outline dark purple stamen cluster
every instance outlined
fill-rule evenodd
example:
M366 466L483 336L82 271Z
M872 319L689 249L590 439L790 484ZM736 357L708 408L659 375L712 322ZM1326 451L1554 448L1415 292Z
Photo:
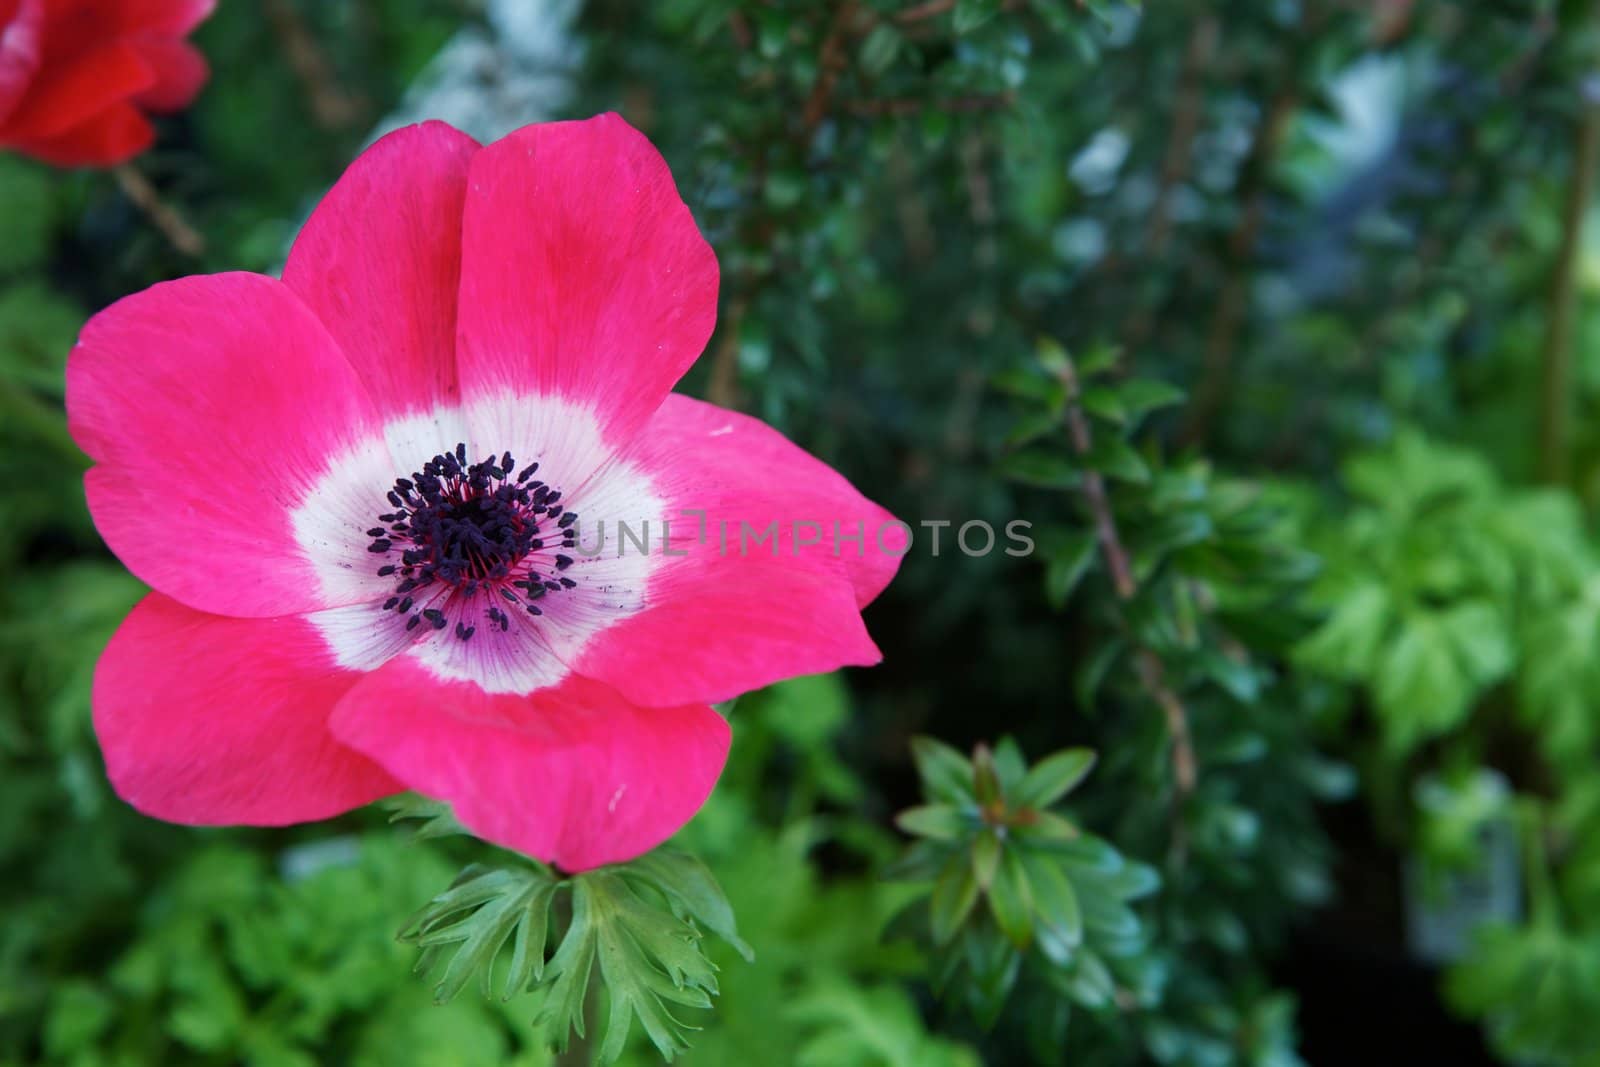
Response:
M575 587L576 583L563 575L518 568L527 556L549 547L575 548L577 513L563 509L560 492L532 478L539 465L533 462L512 478L515 463L510 452L467 466L465 444L458 444L454 451L437 455L409 478L399 478L386 497L395 510L378 516L379 525L368 530L370 553L387 556L398 549L401 562L383 564L376 573L399 580L383 609L405 617L408 632L424 625L441 630L448 624L445 613L433 605L452 596L474 597L480 592L499 595L505 606L491 602L484 613L490 625L504 631L511 624L507 609L542 615L537 602L547 594ZM556 573L573 564L573 556L557 553L549 561ZM477 627L457 621L454 635L461 640L471 639Z

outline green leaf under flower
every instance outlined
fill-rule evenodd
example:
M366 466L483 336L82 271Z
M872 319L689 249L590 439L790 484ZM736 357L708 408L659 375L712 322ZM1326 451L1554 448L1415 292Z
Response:
M620 1057L635 1018L665 1059L687 1050L691 1025L676 1017L673 1008L708 1009L718 991L716 968L702 952L702 927L720 936L750 960L753 952L737 935L732 909L705 865L687 854L662 849L626 863L566 876L533 861L501 868L469 867L404 926L399 936L423 949L416 970L436 975L435 1000L448 1002L477 974L484 997L531 992L541 997L535 1022L547 1029L558 1048L566 1048L570 1033L585 1037L590 1000L603 989L607 1012L599 1056L608 1063ZM407 803L405 813L427 813L427 806Z

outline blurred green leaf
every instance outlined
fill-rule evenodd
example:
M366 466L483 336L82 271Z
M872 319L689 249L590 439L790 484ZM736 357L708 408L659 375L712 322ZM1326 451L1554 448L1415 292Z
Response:
M1049 807L1077 786L1089 773L1095 762L1095 754L1089 749L1075 748L1055 753L1036 764L1029 770L1020 787L1010 799L1016 806L1030 808Z
M973 800L973 768L970 761L948 745L929 737L919 736L911 740L911 751L924 786L929 796L948 804L959 805Z
M1063 454L1056 454L1040 448L1029 448L1006 455L998 465L998 471L1004 477L1026 484L1051 489L1072 489L1081 485L1081 473L1075 461Z
M1019 950L1026 949L1032 941L1033 929L1034 896L1028 874L1015 851L1007 848L987 892L991 911L1000 929Z

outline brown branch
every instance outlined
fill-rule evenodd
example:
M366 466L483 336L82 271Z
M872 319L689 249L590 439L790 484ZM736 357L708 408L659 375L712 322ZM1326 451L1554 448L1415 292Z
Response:
M1532 24L1528 40L1523 49L1502 70L1500 78L1502 92L1509 94L1519 91L1529 82L1538 68L1548 46L1555 38L1558 25L1556 17L1547 11L1539 15Z
M908 258L916 263L924 263L933 256L936 246L936 234L930 221L924 192L907 158L902 136L897 133L887 161L889 178L894 192L893 200Z
M1120 541L1102 476L1097 470L1085 469L1083 479L1082 491L1094 520L1096 536L1119 599L1125 601L1131 600L1137 592L1137 584L1132 574L1127 555ZM1082 456L1087 456L1092 448L1092 436L1088 422L1079 405L1079 384L1074 367L1069 359L1059 374L1067 392L1066 424L1074 449Z
M998 260L998 246L994 231L997 215L993 185L985 158L985 139L982 131L974 129L963 138L959 153L971 220L977 233L970 284L977 297L966 319L966 327L973 335L976 350L983 350L995 328L996 318L991 280L993 270ZM982 409L981 400L988 378L979 366L967 366L958 375L954 392L949 404L944 436L946 453L959 459L971 453L975 437L974 429Z
M893 15L894 21L903 24L908 24L933 18L952 10L955 6L957 0L925 0L925 1L900 10Z
M951 11L955 8L957 0L925 0L925 2L915 4L900 10L892 15L893 20L902 25L909 25L935 18ZM1006 0L1002 5L1002 10L1015 10L1025 6L1026 0Z
M711 370L707 388L707 399L720 406L738 408L741 394L738 371L739 335L743 320L751 302L772 267L759 271L746 263L728 286L726 313L720 317L719 338L711 357ZM758 202L767 177L767 161L764 153L754 156L750 177L750 196L754 202ZM753 246L762 247L770 245L774 225L770 217L759 217L746 237Z
M809 132L815 130L827 113L840 76L848 64L845 48L850 27L857 11L855 0L845 0L836 11L828 32L819 51L817 78L803 111L804 127Z
M1216 16L1206 16L1195 22L1188 39L1177 82L1169 137L1166 147L1157 195L1153 204L1143 243L1143 253L1147 258L1164 252L1171 229L1170 202L1178 186L1182 184L1190 170L1195 136L1198 130L1204 100L1201 83L1214 55L1220 34Z
M1228 269L1207 336L1201 371L1190 412L1179 439L1187 444L1203 445L1222 406L1231 381L1232 361L1244 321L1251 272L1250 263L1266 210L1268 178L1280 144L1299 103L1299 92L1292 79L1275 94L1243 167L1240 185L1241 214L1227 242ZM1291 69L1290 80L1298 75Z
M1372 7L1372 19L1368 37L1370 42L1380 48L1387 48L1399 42L1410 31L1413 21L1415 0L1374 0Z
M739 332L748 303L747 296L741 294L731 297L727 311L721 321L722 335L712 355L711 372L707 387L707 400L722 407L738 407L740 393L738 379Z
M860 6L857 0L846 0L836 9L818 54L818 74L802 111L804 128L808 133L815 130L830 111L841 75L849 66L848 49L852 39L881 23L883 16ZM857 99L843 104L846 110L858 115L904 115L920 112L931 105L952 112L979 112L1007 108L1015 102L1015 94L1009 93L968 96L939 101L927 101L909 98L873 100ZM953 10L956 0L926 0L888 16L894 22L907 27ZM1024 0L1005 0L1001 10L1014 10L1025 6ZM748 32L736 22L733 27L736 40L742 44Z
M1206 16L1196 22L1189 36L1174 92L1171 123L1157 191L1139 250L1139 258L1146 263L1153 263L1166 251L1172 232L1171 201L1191 171L1194 141L1201 122L1204 98L1202 80L1214 56L1219 35L1219 24L1215 16ZM1142 303L1131 309L1121 333L1123 348L1131 352L1140 349L1153 331L1157 320L1158 306ZM1123 264L1109 261L1103 264L1108 274L1108 285L1113 286Z
M188 256L197 257L204 253L205 238L187 223L176 210L166 203L150 181L130 164L123 164L113 168L113 174L124 195L136 206L175 249Z
M1012 91L994 94L977 94L960 97L936 99L899 98L859 99L846 101L842 106L846 111L859 116L901 116L919 113L925 110L945 111L952 113L974 113L1003 110L1014 105L1016 98Z
M997 216L993 186L984 158L984 139L980 132L975 132L963 139L960 152L964 184L966 188L972 221L981 234L975 258L979 267L984 269L993 268L998 256L993 237L993 229Z
M729 28L737 47L742 51L750 50L754 42L754 35L747 16L741 10L735 10L729 13Z
M1146 647L1139 647L1135 658L1140 684L1162 711L1172 748L1171 755L1175 787L1175 809L1193 791L1197 783L1198 771L1186 710L1166 678L1164 666L1158 654ZM1101 473L1087 469L1083 473L1082 492L1093 519L1096 538L1119 600L1125 604L1133 600L1139 590L1126 550L1122 544ZM1081 457L1090 454L1093 442L1089 424L1079 404L1079 380L1069 357L1059 373L1067 394L1066 425L1074 449ZM1182 821L1175 816L1174 856L1181 860L1186 848Z
M367 110L366 100L348 93L340 86L332 64L323 49L290 0L266 0L265 7L268 18L282 46L283 52L309 99L312 113L319 125L331 129L347 127L359 121Z
M1138 655L1139 674L1142 683L1160 706L1172 741L1172 755L1175 782L1179 796L1187 796L1197 785L1197 765L1185 709L1176 694L1165 680L1163 665L1154 652L1143 648Z
M723 407L737 407L740 399L738 356L740 327L756 292L772 269L758 271L747 267L728 288L726 313L721 317L720 336L712 353L707 399ZM863 12L856 0L845 0L836 8L818 53L817 76L802 112L803 129L794 136L808 142L830 110L839 78L848 66L848 45L853 24ZM752 147L751 196L759 204L767 173L767 159L763 146ZM729 26L736 46L747 49L753 40L749 24L740 12L731 14ZM770 243L774 224L770 218L757 218L751 243L762 247Z
M1573 409L1572 384L1573 370L1572 337L1578 302L1578 263L1585 218L1600 172L1600 70L1590 67L1579 86L1583 107L1575 140L1572 169L1563 212L1563 230L1548 294L1548 324L1540 354L1541 392L1539 436L1541 477L1551 484L1566 484L1570 474L1570 444ZM1600 1L1591 8L1591 23L1600 33Z

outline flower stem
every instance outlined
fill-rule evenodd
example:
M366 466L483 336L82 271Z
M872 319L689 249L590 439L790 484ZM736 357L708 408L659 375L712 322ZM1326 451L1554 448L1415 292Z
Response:
M190 226L175 209L165 202L148 178L130 164L123 164L113 169L117 183L124 194L147 218L179 252L192 257L199 257L205 251L205 241L202 235Z
M1186 852L1186 837L1179 813L1184 800L1197 785L1197 766L1186 709L1166 678L1165 668L1158 654L1146 647L1139 647L1135 659L1141 686L1162 711L1172 746L1171 755L1175 785L1173 847L1174 863L1181 863ZM1084 470L1082 491L1094 522L1096 538L1119 600L1126 605L1139 593L1126 550L1122 544L1102 476L1097 470ZM1079 382L1071 359L1067 356L1059 373L1067 395L1065 418L1071 443L1080 456L1088 456L1093 444L1089 423L1078 402Z
M267 16L289 62L305 92L315 119L325 129L347 128L359 121L367 111L366 101L347 92L341 85L331 62L315 36L293 5L286 0L266 0Z
M79 469L86 469L90 463L67 431L59 406L46 406L21 386L0 379L0 414L4 414L10 425L23 429L35 443L45 443L69 463Z
M1582 105L1563 215L1561 241L1550 282L1547 327L1541 351L1541 400L1539 412L1540 473L1545 481L1563 485L1569 478L1572 413L1572 337L1578 302L1577 268L1586 214L1600 171L1600 56L1595 54L1578 87ZM1592 32L1600 32L1600 1L1591 6L1589 21Z

